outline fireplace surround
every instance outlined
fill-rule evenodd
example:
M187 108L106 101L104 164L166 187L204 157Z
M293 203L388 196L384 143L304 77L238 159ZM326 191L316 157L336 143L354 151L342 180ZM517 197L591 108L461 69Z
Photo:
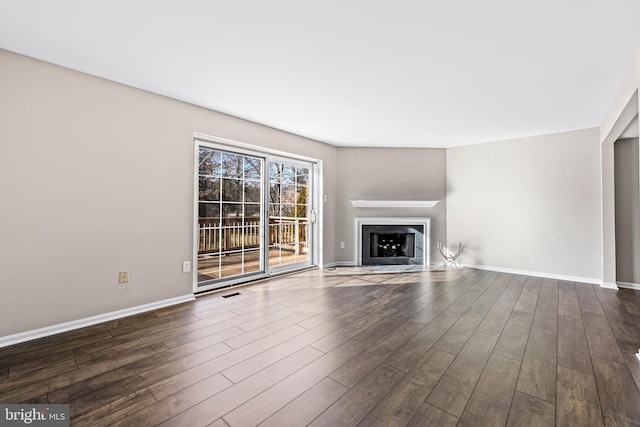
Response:
M413 265L428 266L430 262L429 244L430 240L430 218L413 218L391 217L367 218L360 217L355 219L356 241L356 265L360 266L375 265Z

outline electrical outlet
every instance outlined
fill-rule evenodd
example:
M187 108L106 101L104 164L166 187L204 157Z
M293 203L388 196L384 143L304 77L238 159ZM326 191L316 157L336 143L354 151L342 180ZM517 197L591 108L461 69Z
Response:
M120 272L119 275L119 283L123 284L124 283L128 283L128 272L124 271L126 272Z
M182 266L182 272L185 273L190 272L191 270L191 262L189 261L183 261Z
M345 242L340 242L340 248L343 249L345 248Z

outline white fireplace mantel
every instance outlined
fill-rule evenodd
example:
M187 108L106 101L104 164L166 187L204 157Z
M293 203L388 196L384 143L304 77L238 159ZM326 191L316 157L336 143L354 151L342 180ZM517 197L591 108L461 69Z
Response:
M350 200L352 205L357 208L431 208L435 206L439 203L439 200L431 201L409 200L411 201L389 200Z

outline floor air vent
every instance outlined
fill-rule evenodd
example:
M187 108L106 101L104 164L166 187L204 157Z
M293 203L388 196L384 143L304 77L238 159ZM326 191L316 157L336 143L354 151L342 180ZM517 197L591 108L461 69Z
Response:
M240 293L238 292L234 293L221 296L224 298L234 297L235 296L240 295Z

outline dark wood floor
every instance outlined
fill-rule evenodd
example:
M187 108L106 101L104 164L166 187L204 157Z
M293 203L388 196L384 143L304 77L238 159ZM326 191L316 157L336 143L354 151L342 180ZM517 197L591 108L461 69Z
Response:
M474 270L352 275L345 269L334 272L308 271L239 289L240 295L224 299L219 293L200 298L196 301L0 350L0 403L70 403L73 425L101 426L105 425L240 426L346 426L561 425L565 426L640 425L640 362L634 355L640 347L640 292L606 290L592 285Z

